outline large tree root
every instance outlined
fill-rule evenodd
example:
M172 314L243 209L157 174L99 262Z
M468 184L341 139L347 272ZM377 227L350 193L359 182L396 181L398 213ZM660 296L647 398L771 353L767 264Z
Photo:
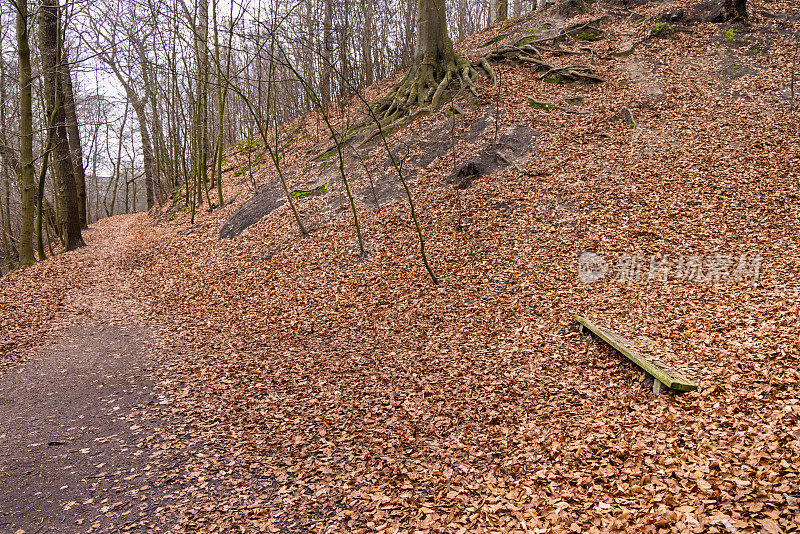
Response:
M521 46L507 46L493 51L484 57L489 61L511 60L526 64L531 65L537 70L544 70L545 72L540 79L545 80L552 80L560 83L578 81L586 81L594 83L606 82L605 78L595 75L591 66L587 65L576 65L556 66L544 60L540 51L534 46L529 44Z
M385 135L416 118L420 114L430 112L438 108L453 83L458 81L459 87L448 99L452 101L451 110L455 113L463 114L463 110L455 101L468 93L478 96L477 83L481 69L494 85L497 74L484 56L474 65L453 51L444 65L430 60L423 60L409 69L404 78L385 95L371 106L371 110L348 128L343 137L344 142L361 148L379 135ZM320 160L325 159L336 149L336 143L330 143L323 148L314 159Z
M582 23L565 28L546 36L538 38L533 38L529 35L525 35L515 41L514 45L519 46L526 44L538 45L550 42L557 42L563 40L575 40L583 34L591 34L588 40L594 40L601 37L603 33L602 29L596 26L606 20L609 16L605 15L604 16Z
M425 59L410 69L402 81L395 86L390 92L373 106L373 117L368 117L374 124L376 117L382 126L389 125L400 119L408 116L415 105L425 111L437 109L444 93L454 81L458 81L461 91L468 91L477 96L477 87L476 83L479 75L471 63L454 52L443 67L434 61Z
M588 114L589 112L574 108L567 107L556 104L551 102L538 100L531 96L527 96L528 101L534 108L541 109L557 109L568 113L575 114Z

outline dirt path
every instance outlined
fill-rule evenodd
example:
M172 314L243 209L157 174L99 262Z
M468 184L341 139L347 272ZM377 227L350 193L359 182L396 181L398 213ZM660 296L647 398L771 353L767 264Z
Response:
M59 334L33 354L29 361L9 370L0 381L0 531L13 533L122 531L141 532L166 530L171 518L164 514L164 501L172 497L175 488L163 483L163 464L172 460L159 444L164 425L171 424L164 413L169 401L155 386L157 340L151 330L126 312L130 304L123 267L125 256L136 247L138 216L112 218L86 233L88 246L74 253L75 278L85 282L67 296L67 312L60 317Z

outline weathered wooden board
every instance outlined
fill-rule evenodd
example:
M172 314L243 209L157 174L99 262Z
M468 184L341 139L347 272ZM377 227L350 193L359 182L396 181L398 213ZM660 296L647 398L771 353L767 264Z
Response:
M632 343L620 334L597 325L587 318L576 315L575 319L582 325L590 330L654 378L654 390L656 394L660 393L661 385L677 391L692 391L697 389L697 384L676 371L660 364L650 360L635 350Z

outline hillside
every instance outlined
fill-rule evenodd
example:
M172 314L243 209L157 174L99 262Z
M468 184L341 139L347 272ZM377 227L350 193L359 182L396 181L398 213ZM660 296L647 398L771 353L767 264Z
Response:
M147 501L130 496L119 508L85 508L96 531L173 531L180 532L793 532L800 523L800 371L800 203L800 119L788 108L798 9L788 0L753 2L749 26L707 22L692 0L665 2L570 2L488 29L457 46L472 61L511 44L536 46L547 64L584 66L604 82L559 80L530 62L505 60L493 64L500 84L481 78L479 99L459 104L463 113L453 120L449 105L391 133L388 143L402 157L437 284L433 284L420 259L419 244L403 188L377 140L345 156L367 252L362 258L334 156L313 159L328 142L318 117L310 114L286 126L284 168L292 190L318 190L295 201L311 232L302 237L279 193L279 179L254 140L229 150L223 182L226 207L191 215L168 205L152 213L102 219L86 234L88 246L7 275L0 282L0 320L4 389L14 385L14 373L37 360L37 350L85 323L139 325L156 337L143 373L163 397L126 416L139 430L130 439L148 459L130 484L168 489ZM599 340L577 331L576 313L668 347L672 363L701 385L697 392L654 396L644 374ZM594 282L578 275L587 251L607 262ZM338 113L340 126L360 113L356 99ZM397 75L366 91L374 99L397 81Z

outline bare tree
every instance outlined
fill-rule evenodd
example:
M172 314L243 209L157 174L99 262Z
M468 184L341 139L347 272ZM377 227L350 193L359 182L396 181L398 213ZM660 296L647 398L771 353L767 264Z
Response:
M39 16L39 25L40 31L39 42L42 64L47 113L53 120L53 169L57 178L59 199L61 206L61 224L64 233L66 250L72 250L83 245L79 211L77 190L67 134L64 106L63 87L61 82L62 40L61 14L58 0L42 0Z
M323 41L322 45L323 57L329 60L331 56L334 48L333 41L333 32L332 28L333 20L334 0L323 0L324 6L323 35ZM321 72L321 93L323 105L327 105L332 99L331 80L331 71L328 60L322 63Z
M5 40L4 14L0 9L0 179L3 185L4 193L0 198L0 241L2 245L0 252L0 275L6 270L10 270L14 265L14 257L19 255L13 252L13 239L12 220L10 210L10 199L12 175L19 170L19 163L9 142L7 132L10 122L7 117L8 92L7 87L7 66L3 56Z
M456 52L447 30L445 4L439 0L417 0L416 29L416 42L413 62L402 81L385 97L376 104L374 111L380 119L381 124L390 124L408 115L411 107L415 105L436 108L445 89L455 80L459 80L463 86L477 94L475 82L478 76L477 72L470 63Z
M147 68L148 58L144 43L147 33L145 29L146 23L140 20L133 14L125 18L121 15L106 26L108 31L101 30L100 25L96 24L96 42L86 42L97 57L113 74L122 86L139 123L139 128L143 157L147 206L149 210L155 203L158 177L147 111L147 104L150 99L150 93L154 88L148 77ZM138 79L145 83L137 84ZM123 44L127 47L121 50Z
M76 112L74 92L73 87L71 69L65 52L61 64L61 76L63 85L64 105L69 146L77 191L80 222L82 228L87 228L87 197L85 173L78 120Z
M21 200L19 254L20 264L32 264L35 260L33 250L33 241L35 197L33 150L32 73L30 56L27 0L19 0L14 3L16 10L16 35L19 66L19 174L21 182Z
M477 70L454 50L450 37L461 39L481 28L487 19L490 2L425 0L299 0L295 2L264 1L233 3L227 17L218 1L106 0L97 3L43 2L42 32L55 11L55 41L42 40L42 77L34 77L39 54L18 42L38 19L27 14L28 0L8 0L26 23L18 27L17 61L6 62L3 76L14 84L3 84L5 111L0 129L0 156L3 161L2 238L16 262L18 243L23 264L34 260L30 244L41 226L44 239L51 235L75 245L78 238L65 224L73 203L67 190L74 189L80 225L85 227L93 217L122 211L122 188L137 190L136 207L153 206L169 196L173 205L211 203L210 193L216 185L215 204L222 204L222 175L225 147L252 134L266 134L265 143L253 156L254 169L274 157L278 176L282 174L278 138L284 134L280 125L324 103L330 124L340 128L346 107L359 90L404 68L406 77L372 108L379 124L368 118L361 125L373 131L443 101L476 90ZM88 103L87 72L108 73L121 93L103 100L109 107L105 115ZM281 45L281 58L289 62L308 86L296 83L297 77L281 62L276 63L269 48L274 36ZM31 85L42 81L42 113L33 98ZM332 134L320 114L316 114L317 136ZM110 84L96 83L97 98ZM12 26L6 23L0 32L7 37ZM338 141L353 139L337 130ZM63 160L64 139L71 158ZM301 214L293 210L303 233ZM61 72L54 85L53 68ZM69 63L63 49L69 43ZM37 224L41 212L44 226Z

